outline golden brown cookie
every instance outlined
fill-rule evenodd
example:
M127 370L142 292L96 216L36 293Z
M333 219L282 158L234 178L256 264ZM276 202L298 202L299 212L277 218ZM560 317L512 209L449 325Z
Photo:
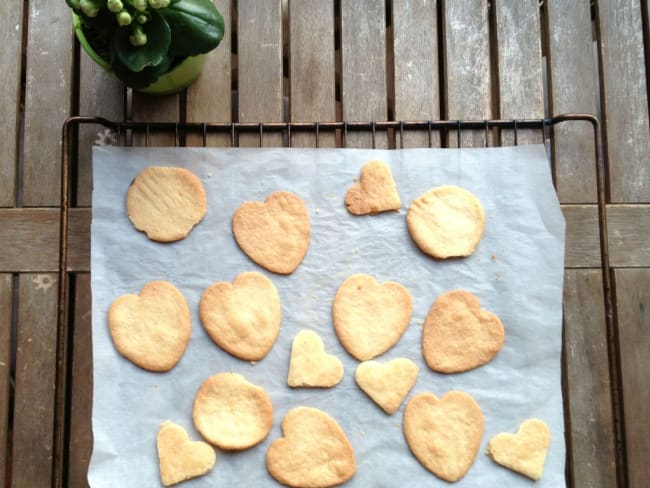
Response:
M441 295L433 304L425 320L422 339L422 348L425 361L432 370L443 373L454 373L466 371L480 366L490 361L503 346L505 335L504 327L497 316L481 308L478 298L468 291L456 290Z
M521 424L516 434L504 433L498 434L491 439L488 446L488 454L495 462L534 480L539 480L542 475L551 435L548 427L543 421L536 419L529 419Z
M389 281L381 284L367 274L356 274L347 278L339 288L333 301L332 314L336 334L347 351L358 360L366 360L371 359L385 352L397 343L408 326L412 312L412 299L407 289L399 283Z
M375 361L362 362L357 368L355 374L355 379L360 388L389 415L398 410L402 402L416 382L419 369L414 362L406 358L397 358L383 364Z
M423 466L441 479L451 482L457 481L464 477L474 461L478 452L483 433L483 416L480 408L470 395L459 391L450 391L440 399L430 393L423 393L415 396L406 404L403 420L403 430L408 445L414 455Z
M109 330L115 346L120 354L141 368L156 372L165 372L174 367L183 355L189 341L191 332L191 319L189 309L181 292L168 282L155 281L145 284L139 295L129 294L120 296L113 302L109 310L108 319Z
M340 382L344 374L342 362L335 356L325 353L323 341L316 333L308 330L303 330L295 336L292 346L288 379L288 386L293 387L321 387L326 388L334 386Z
M135 228L143 232L152 240L162 242L172 242L185 238L194 226L202 220L207 210L206 194L200 179L191 172L183 168L150 166L146 168L139 173L133 181L127 193L126 202L127 213Z
M306 206L300 197L290 192L280 191L269 195L264 203L255 201L245 202L235 211L232 221L233 234L238 245L251 260L268 270L280 274L291 274L303 260L309 245L311 232L310 221Z
M356 470L354 451L344 432L334 419L324 412L314 408L304 407L297 407L288 412L282 423L283 437L272 442L266 453L266 465L271 476L284 485L302 488L324 488L338 485L352 478Z
M202 441L191 442L187 433L182 427L170 421L165 421L161 426L157 438L157 446L161 479L164 486L169 486L204 475L212 469L216 461L216 454L213 447Z
M401 206L401 201L389 166L382 161L374 161L367 162L362 168L361 171L360 181L349 189L345 197L345 203L349 212L356 215L374 214L391 210L399 210Z
M412 239L423 252L437 258L461 257L471 255L477 246L483 234L485 223L484 211L478 199L469 191L456 186L441 186L429 190L417 198L410 204L407 214L407 226Z
M248 382L243 376L235 373L221 373L208 378L200 387L195 397L192 414L195 427L208 442L224 450L242 450L254 446L266 438L272 426L273 420L273 408L270 398L264 389Z
M280 300L276 287L266 276L257 272L247 272L237 275L232 285L227 282L219 282L212 285L204 291L200 301L200 319L204 328L215 343L229 353L243 360L257 361L265 357L272 347L279 333L281 320L281 307Z

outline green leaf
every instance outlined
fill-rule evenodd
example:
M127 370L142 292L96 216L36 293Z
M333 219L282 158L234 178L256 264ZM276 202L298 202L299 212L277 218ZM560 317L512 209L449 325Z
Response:
M149 66L138 72L131 71L128 67L121 63L118 58L114 58L111 66L115 74L122 82L131 87L137 89L145 88L158 80L160 76L167 72L171 66L171 60L169 57L165 57L162 62L155 66Z
M156 11L152 11L151 19L145 24L141 26L147 37L147 44L137 47L132 45L129 39L131 32L130 26L120 28L116 30L113 47L113 57L118 59L120 63L133 72L140 72L146 68L159 65L167 56L171 41L171 34L170 27L167 23Z
M171 28L172 38L170 52L173 56L184 57L206 53L217 47L224 35L224 22L221 15L214 5L211 0L178 0L172 3L166 8L158 11Z

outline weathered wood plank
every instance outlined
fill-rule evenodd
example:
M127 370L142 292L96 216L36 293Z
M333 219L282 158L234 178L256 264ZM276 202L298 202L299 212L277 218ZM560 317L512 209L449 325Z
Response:
M133 120L144 122L178 122L180 119L179 95L154 96L133 92ZM177 144L176 138L174 132L158 132L151 130L147 136L146 132L134 134L133 139L133 145L138 146L164 146L171 147Z
M395 94L394 111L396 120L440 120L440 95L439 78L437 1L408 0L403 2L392 2L394 69L394 88ZM404 134L403 147L428 147L429 136L428 131L409 131ZM439 132L433 132L432 146L440 146ZM401 145L399 132L396 136L396 147ZM360 98L359 103L365 102Z
M610 254L610 260L613 266L622 267L650 267L650 205L609 205L608 210L608 227Z
M570 459L575 460L569 468L573 486L606 488L616 486L616 476L614 430L610 391L610 379L608 367L608 354L601 272L598 268L581 270L566 270L564 292L564 359L566 379L565 403L567 410L564 414L569 418L568 446Z
M368 0L341 0L341 47L342 69L342 115L344 121L381 121L387 118L386 47L386 25L384 1ZM372 147L372 138L371 133L349 132L345 142L347 147ZM377 133L376 147L381 148L387 147L387 137L385 133Z
M627 462L629 486L646 486L650 477L650 465L648 461L650 453L650 427L647 420L650 415L650 383L647 378L650 367L650 336L647 332L650 328L650 269L618 269L614 272L618 318L618 331L620 352Z
M498 50L498 68L500 117L506 119L541 118L544 114L541 48L541 33L538 0L499 0L494 3L496 10L496 30ZM540 130L520 130L518 132L518 144L542 143L543 138ZM502 131L501 140L503 145L514 145L513 131Z
M186 118L188 122L230 122L232 118L231 61L231 0L214 0L215 5L223 17L225 29L224 36L219 46L209 56L202 73L198 80L187 89L186 104ZM206 146L230 146L230 134L223 134L211 133L206 135ZM188 146L203 146L203 138L202 134L189 133L186 141Z
M318 121L334 121L336 117L335 108L335 66L334 43L334 0L309 0L289 3L290 41L290 90L291 96L290 111L291 121L305 122ZM315 133L293 133L292 138L292 145L299 147L316 147ZM324 147L335 147L335 137L332 132L319 134L319 146Z
M262 2L254 0L238 0L238 81L238 116L240 122L270 122L283 120L282 25L282 0L269 0ZM282 135L277 133L264 134L263 146L282 146ZM259 138L257 134L242 134L239 139L240 146L259 146Z
M597 110L590 2L586 0L549 0L545 3L548 16L548 56L550 64L549 76L550 96L550 109L552 114L572 112L597 114ZM593 128L589 123L561 123L553 128L553 147L558 195L562 203L596 203L596 177Z
M71 368L72 374L72 380L69 389L71 393L69 450L68 483L70 487L88 487L87 472L92 450L93 439L91 422L93 387L93 375L91 325L91 299L90 274L78 274L76 277L73 340L73 352Z
M13 287L13 278L11 274L0 274L0 460L0 479L3 483L6 478L7 469L6 460L6 453L8 429L9 411L9 401L11 372L12 334Z
M0 98L3 102L3 116L0 122L0 140L4 149L0 152L0 206L9 207L15 205L18 151L17 147L19 126L19 114L22 38L23 2L3 2L0 12L0 61L2 68L2 83L0 83Z
M72 34L70 10L65 2L46 0L34 0L29 2L29 20L27 54L24 137L23 190L23 201L25 206L47 206L58 205L60 201L60 175L61 127L63 122L70 113L70 100L72 69Z
M650 131L644 57L641 8L639 0L606 0L597 2L600 37L600 47L602 59L602 91L604 95L604 112L603 117L606 130L605 138L608 162L610 194L612 203L650 202Z
M565 267L570 268L589 268L600 267L601 263L600 254L600 246L598 220L598 211L596 205L563 205L562 209L566 222L565 247Z
M492 104L488 8L488 2L477 0L459 2L446 0L444 4L445 18L445 41L444 50L445 62L447 118L452 120L461 119L480 120L492 118ZM486 142L485 131L462 131L460 139L462 147L483 147ZM456 133L450 133L448 144L451 147L457 147L458 139Z
M56 326L58 290L56 274L21 274L19 286L19 308L18 313L15 391L14 418L12 460L12 487L16 488L50 486L52 470L56 352L57 330Z
M59 222L60 212L56 209L0 209L0 240L3 244L4 250L0 255L0 272L35 272L58 271L59 261L58 253L59 247ZM75 271L88 271L90 260L90 227L91 211L87 208L81 209L70 209L69 225L68 269Z

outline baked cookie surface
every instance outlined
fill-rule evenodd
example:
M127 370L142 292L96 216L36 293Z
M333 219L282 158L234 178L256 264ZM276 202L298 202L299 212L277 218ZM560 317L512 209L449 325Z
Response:
M380 363L376 361L367 361L360 363L355 372L355 379L360 388L389 415L397 411L416 381L419 369L414 362L406 358L397 358L385 363Z
M287 384L291 387L317 387L326 388L331 387L339 383L343 377L344 370L341 362L336 356L325 353L323 341L314 331L304 330L295 335L292 346Z
M362 167L359 183L354 184L347 192L345 198L345 204L347 209L351 214L358 215L373 214L393 210L399 210L401 207L401 201L389 166L382 161L374 160L368 162Z

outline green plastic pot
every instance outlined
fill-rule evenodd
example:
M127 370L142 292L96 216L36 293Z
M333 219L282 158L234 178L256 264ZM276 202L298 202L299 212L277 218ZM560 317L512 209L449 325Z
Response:
M164 74L154 83L144 88L136 89L136 91L152 95L167 95L177 93L192 84L198 77L202 71L207 59L207 54L202 54L193 57L189 57L177 65L171 70ZM73 19L73 25L75 34L85 52L100 66L106 71L114 75L109 62L100 56L92 47L84 34L81 20L76 14L72 13Z

